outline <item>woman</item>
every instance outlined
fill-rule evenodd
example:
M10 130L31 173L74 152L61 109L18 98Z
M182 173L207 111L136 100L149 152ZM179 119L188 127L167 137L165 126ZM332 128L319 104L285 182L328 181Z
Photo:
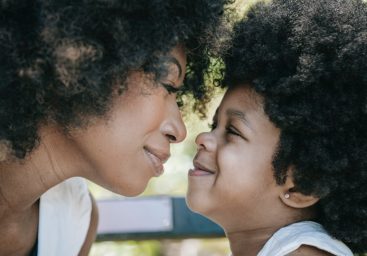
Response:
M20 0L1 2L0 43L1 50L0 115L1 156L0 169L0 233L4 235L0 239L0 255L86 255L95 237L97 219L96 210L83 180L74 177L83 177L121 195L132 196L142 193L150 178L163 174L163 164L169 157L170 143L177 143L185 138L186 132L176 101L176 94L192 93L195 99L205 103L208 94L202 82L210 57L209 51L213 46L222 17L225 0L123 1L112 0L68 1L33 1Z

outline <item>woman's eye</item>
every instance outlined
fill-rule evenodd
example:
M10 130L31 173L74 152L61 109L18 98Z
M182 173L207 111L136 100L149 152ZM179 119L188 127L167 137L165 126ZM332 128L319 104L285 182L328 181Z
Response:
M184 102L182 98L183 97L178 96L176 100L177 105L181 110L184 106Z
M217 124L217 123L213 121L213 122L208 124L209 127L212 132L215 128L216 130Z
M172 94L177 93L181 90L178 88L177 88L170 84L162 83L161 83L164 88L166 89L169 94Z

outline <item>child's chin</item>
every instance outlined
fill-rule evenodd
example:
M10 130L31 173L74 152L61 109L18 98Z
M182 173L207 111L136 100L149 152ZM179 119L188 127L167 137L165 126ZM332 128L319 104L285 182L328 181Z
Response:
M204 215L205 215L205 209L204 205L205 201L202 200L204 199L197 194L189 190L188 191L186 197L186 203L190 210L197 213Z

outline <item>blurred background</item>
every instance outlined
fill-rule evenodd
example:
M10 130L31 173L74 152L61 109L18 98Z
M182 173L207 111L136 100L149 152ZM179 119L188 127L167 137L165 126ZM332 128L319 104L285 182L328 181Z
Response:
M185 196L187 184L187 175L188 171L192 166L192 159L196 152L195 138L198 133L209 130L208 124L211 123L212 116L222 97L223 91L218 89L215 94L216 95L210 103L206 120L201 120L194 114L188 114L184 117L188 132L186 140L182 143L171 146L171 157L165 165L165 172L161 177L152 179L144 193L140 197L161 195L180 196ZM174 239L154 240L132 241L113 241L95 242L90 253L91 256L115 256L119 255L138 256L221 256L230 254L229 245L225 238L212 238L210 239ZM115 199L119 199L123 198L122 196L112 193L93 183L89 183L89 187L96 200ZM260 0L236 0L232 5L241 17L251 5Z

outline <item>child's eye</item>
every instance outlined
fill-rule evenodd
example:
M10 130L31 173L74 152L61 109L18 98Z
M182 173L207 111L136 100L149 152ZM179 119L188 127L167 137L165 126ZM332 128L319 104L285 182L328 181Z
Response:
M236 129L232 126L227 126L226 128L226 132L230 135L238 136L240 137L244 137L236 130L238 129Z
M177 93L181 90L180 89L175 87L170 84L165 83L161 83L164 88L166 89L169 94L172 94Z

